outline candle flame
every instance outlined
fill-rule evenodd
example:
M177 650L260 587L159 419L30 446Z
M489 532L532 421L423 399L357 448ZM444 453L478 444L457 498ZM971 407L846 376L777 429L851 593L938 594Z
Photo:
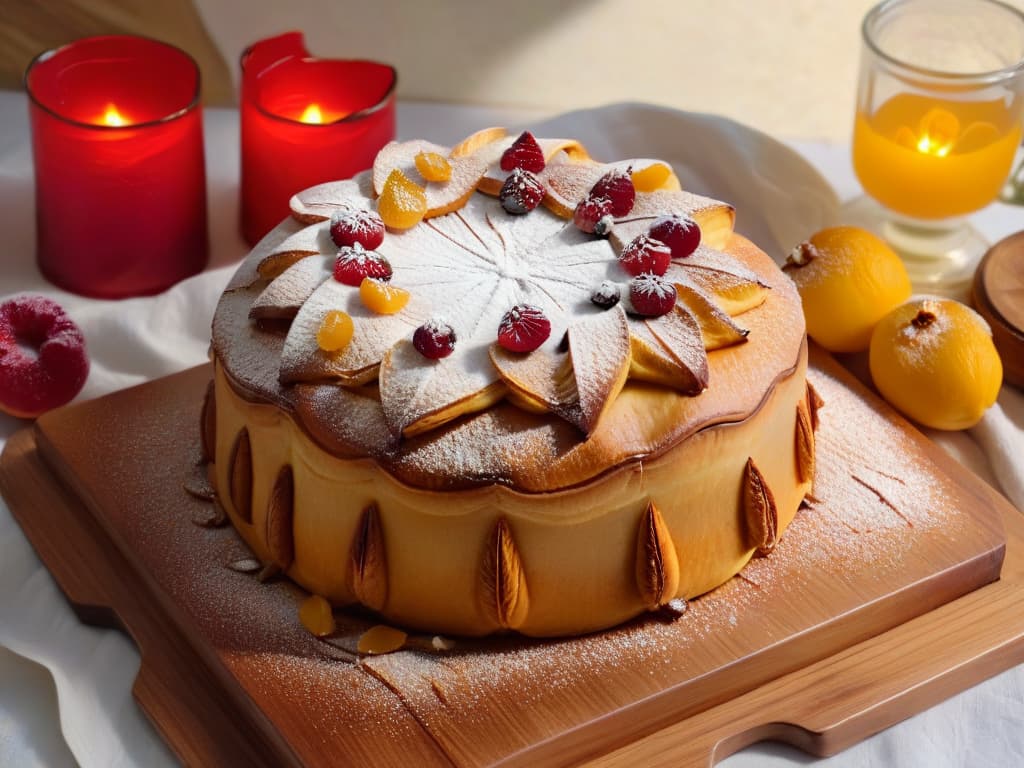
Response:
M102 118L102 123L109 126L117 127L126 125L127 121L116 108L114 104L110 103L107 106Z
M299 119L301 122L311 124L319 124L323 122L323 118L321 110L318 104L314 103L306 107Z

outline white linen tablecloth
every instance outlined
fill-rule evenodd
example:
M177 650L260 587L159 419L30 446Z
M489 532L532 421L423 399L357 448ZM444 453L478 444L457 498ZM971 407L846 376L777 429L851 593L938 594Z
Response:
M78 622L5 506L0 501L0 766L172 766L176 760L133 701L130 691L138 666L138 655L130 641L119 631L89 627ZM213 307L236 262L248 250L237 233L238 119L235 110L206 110L205 123L210 216L211 261L207 271L156 297L115 302L84 299L57 290L40 276L34 263L33 181L26 99L21 93L0 92L0 228L6 245L0 258L0 298L19 292L40 291L60 301L85 331L93 366L81 398L93 397L204 362ZM814 229L835 219L838 198L817 173L780 145L735 123L641 105L621 105L557 118L542 133L580 137L596 157L656 156L683 164L681 175L689 188L710 193L737 204L740 228L778 258ZM1024 766L1024 669L1007 672L820 763L826 766ZM978 427L966 433L930 434L968 466L1024 507L1024 395L1005 386L999 403ZM451 142L484 125L537 123L543 116L530 112L424 104L400 104L399 135ZM859 192L843 147L803 142L792 146L818 168L841 198ZM805 765L807 757L784 745L755 745L722 762L728 767ZM1024 210L995 205L975 217L975 223L992 241L1024 227ZM23 422L0 414L0 446ZM686 143L699 134L699 150Z

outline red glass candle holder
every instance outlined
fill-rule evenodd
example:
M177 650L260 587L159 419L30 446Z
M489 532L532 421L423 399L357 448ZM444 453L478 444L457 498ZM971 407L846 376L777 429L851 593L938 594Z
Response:
M25 84L29 97L36 189L37 261L46 278L70 291L94 297L113 298L157 293L204 268L208 257L206 198L201 112L199 106L200 74L195 62L183 51L158 41L130 36L108 36L83 39L36 56L26 72Z
M323 182L347 178L371 166L378 151L395 136L395 68L371 61L318 59L308 55L301 33L291 32L253 44L242 55L241 142L241 224L243 236L252 246L289 214L288 199L297 192Z

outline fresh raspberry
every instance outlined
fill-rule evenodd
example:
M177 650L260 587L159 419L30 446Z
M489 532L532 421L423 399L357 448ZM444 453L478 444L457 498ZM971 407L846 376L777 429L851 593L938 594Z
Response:
M416 329L413 336L413 344L416 350L429 359L435 360L449 356L454 351L456 339L455 331L449 324L439 319L433 318Z
M503 317L498 330L498 343L505 349L516 352L529 352L535 350L549 337L551 330L550 322L539 308L526 304L518 304L508 311Z
M592 303L604 309L608 309L618 304L621 298L621 293L619 285L609 280L602 282L598 288L594 290L590 297Z
M544 188L534 174L520 168L515 168L506 179L499 194L499 199L503 208L510 214L519 215L527 213L535 209L543 199L545 192Z
M626 215L632 210L635 200L636 191L631 176L629 172L617 169L613 169L601 177L594 185L590 192L590 197L607 197L611 202L611 216L616 217L622 217Z
M539 173L544 169L546 164L543 152L533 135L529 131L525 131L503 153L500 160L500 166L501 170L508 172L518 168L535 173Z
M588 197L580 202L577 206L574 213L574 223L582 231L604 237L608 235L612 226L612 218L610 214L611 202L606 198L600 197L596 198Z
M662 242L670 248L673 259L685 258L693 253L701 242L701 231L699 226L691 217L672 214L660 217L651 225L648 233L651 237Z
M628 243L623 249L619 257L620 264L626 272L633 276L649 273L661 276L665 274L671 261L671 250L667 245L647 235L641 234Z
M89 360L82 332L57 303L43 296L18 296L0 304L0 410L22 418L30 418L68 402L81 390L89 372Z
M393 272L390 264L385 258L374 251L365 250L362 245L356 243L351 246L343 247L339 250L335 263L333 273L335 279L343 284L355 287L360 285L365 276L386 281L391 279Z
M372 250L380 246L383 240L385 229L383 221L377 213L361 209L345 209L332 213L330 221L330 232L333 242L340 247L351 246L358 244L368 250Z
M634 313L647 317L656 317L664 315L671 311L676 304L677 294L675 287L672 283L656 275L644 273L631 279L629 286L630 290L629 296Z

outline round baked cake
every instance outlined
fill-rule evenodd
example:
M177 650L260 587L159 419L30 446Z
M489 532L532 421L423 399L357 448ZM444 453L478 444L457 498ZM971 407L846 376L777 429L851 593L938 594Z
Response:
M220 299L213 325L215 376L204 410L203 441L219 502L257 557L336 606L362 604L394 624L419 630L477 636L509 629L537 637L588 633L713 589L738 573L752 556L768 555L811 489L816 396L806 385L807 346L800 300L791 283L759 248L734 232L730 205L683 191L670 166L651 158L599 163L576 141L540 139L489 128L451 148L420 141L388 144L370 172L300 192L291 201L292 214L249 254Z

